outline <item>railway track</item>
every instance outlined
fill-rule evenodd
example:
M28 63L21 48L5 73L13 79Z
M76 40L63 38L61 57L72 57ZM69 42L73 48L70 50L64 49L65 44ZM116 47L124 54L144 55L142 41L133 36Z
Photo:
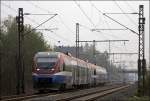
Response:
M126 88L129 87L128 85L126 86L124 86L116 88L111 89L98 92L96 92L92 94L88 94L84 96L78 98L74 98L74 99L68 101L93 101L99 98L107 95L121 90ZM66 101L66 100L65 99L65 101Z
M23 95L17 95L19 96L16 95L14 96L2 97L2 100L0 101L19 101L29 99L31 98L42 97L55 94L57 93L46 93L44 94L37 94Z
M38 93L30 94L26 95L28 94L24 95L26 94L22 95L18 95L8 96L2 97L2 99L0 101L18 101L27 100L28 99L41 97L54 95L64 93L73 92L78 90L80 89L75 90L71 89L70 90L62 91L53 91L50 93Z
M110 87L106 89L100 89L99 91L91 92L85 94L81 94L76 96L72 96L67 98L57 99L59 100L56 99L55 101L91 101L95 100L100 97L102 97L115 92L122 90L130 86L128 85L124 85L126 86L114 87Z
M59 92L54 92L43 94L37 94L17 96L2 98L2 101L23 101L21 100L28 101L77 101L81 99L85 99L82 101L90 101L88 100L84 100L88 98L89 99L97 98L96 97L97 94L99 98L99 95L98 95L100 92L101 96L103 96L109 93L113 93L114 92L122 89L127 87L129 86L115 85L108 85L103 87L98 87L87 89L82 89L70 90Z

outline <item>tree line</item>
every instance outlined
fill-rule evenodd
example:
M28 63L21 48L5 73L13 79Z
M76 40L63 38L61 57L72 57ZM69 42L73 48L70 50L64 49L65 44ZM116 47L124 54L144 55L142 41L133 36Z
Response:
M1 29L0 37L0 41L1 61L1 83L1 94L4 95L11 95L16 93L16 83L17 79L16 74L17 61L18 43L18 39L17 24L15 18L8 16L9 17L4 20L3 20L0 27ZM41 51L45 51L50 49L50 47L46 42L43 37L42 33L38 32L34 30L34 31L31 32L24 36L23 45L24 66L25 68L24 72L25 78L25 91L31 91L32 89L32 67L33 57L36 52ZM25 25L24 28L24 33L28 32L32 30L32 27L29 25Z

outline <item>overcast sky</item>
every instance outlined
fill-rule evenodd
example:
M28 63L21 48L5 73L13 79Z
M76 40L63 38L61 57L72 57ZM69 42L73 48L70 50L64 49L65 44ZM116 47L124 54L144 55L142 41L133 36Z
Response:
M147 1L2 1L1 4L1 20L5 19L8 15L16 16L18 11L17 12L18 8L23 8L24 12L24 13L41 14L59 14L52 19L41 26L40 25L39 29L47 28L49 29L53 28L57 28L57 30L53 30L53 33L49 31L41 31L43 34L45 39L48 43L49 44L53 46L56 45L67 45L71 46L75 45L76 27L76 23L80 23L80 40L129 40L129 42L115 42L111 43L111 52L138 52L138 36L129 30L100 30L100 32L95 32L97 31L92 32L91 29L125 29L124 27L118 24L102 14L103 13L128 13L139 12L139 5L144 5L144 15L146 19L145 30L145 50L147 62L148 64L149 56L149 2ZM122 24L135 31L138 33L138 15L136 14L106 14L116 20ZM24 18L25 18L24 23L32 25L34 27L51 17L53 15L25 15ZM115 61L126 60L132 60L137 61L137 56L133 55L135 56L114 56L115 60ZM97 49L102 52L109 49L108 48L109 43L97 43L96 46ZM60 41L60 43L57 42Z

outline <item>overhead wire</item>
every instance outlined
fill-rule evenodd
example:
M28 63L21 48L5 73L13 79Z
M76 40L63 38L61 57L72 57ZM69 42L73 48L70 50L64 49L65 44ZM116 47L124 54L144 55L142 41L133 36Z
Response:
M72 41L63 37L59 35L55 32L50 30L51 33L53 33L58 37L62 39L67 42L71 42L72 44Z
M80 26L87 29L91 31L91 28L86 26L87 25L84 25L80 23L79 24Z
M124 1L133 12L137 12L130 4L129 5L127 1ZM138 44L134 42L134 44L129 44L133 46L131 47L135 47L135 44Z
M42 8L39 6L35 4L30 1L26 1L26 2L31 4L33 6L43 11L50 13L54 13L55 12L50 12L49 10Z
M31 33L33 30L37 30L36 29L44 24L56 16L58 14L53 14L55 15L51 17L46 20L38 25L38 26L35 27L31 30L25 33L24 35Z
M2 3L3 5L16 13L17 13L17 10L16 10L10 6L6 5L7 4ZM26 18L30 20L32 22L38 25L41 25L38 23L34 20L29 17L26 16ZM55 40L56 42L57 40L51 37L51 39Z
M92 2L90 2L91 6L92 6L99 12L103 15L104 13L97 8ZM107 34L111 35L109 33L103 32L101 30L101 33ZM108 27L109 28L110 28L107 22L105 21L107 20L104 20ZM116 38L118 36L112 35L111 36Z
M101 20L99 15L99 20L97 24L94 26L98 27L97 26L100 22ZM90 4L91 4L92 1L93 0L89 0ZM93 6L91 5L91 8L93 12ZM92 14L93 14L93 13L92 12Z
M110 33L109 33L105 33L108 34L111 36L117 39L119 39L121 38L113 34L111 34L111 35L109 34L112 33L112 30L108 30L111 32ZM111 29L111 27L109 25L108 21L106 19L102 20L105 22L107 27L109 28L107 29Z
M89 30L89 31L93 31L92 30L91 28L86 26L87 25L79 24L80 26ZM114 35L110 35L115 38L120 38ZM111 33L100 32L106 34L107 34L107 35ZM107 37L107 39L108 39L108 38Z
M89 29L86 25L86 27L85 26L83 27L88 28ZM62 20L61 17L60 19ZM65 23L64 25L66 26ZM46 11L48 11L47 9ZM37 7L38 7L38 6L37 5ZM41 9L41 8L40 7L40 9ZM86 13L85 12L85 14L86 14ZM63 22L62 21L62 23L63 23ZM81 24L80 23L80 25L81 25ZM83 26L83 25L82 24L82 26ZM67 28L68 28L68 27L67 26Z
M88 20L94 27L95 29L96 27L96 26L91 19L92 18L89 18L87 14L85 12L81 7L80 4L78 4L76 0L74 0L74 1L77 6L81 11ZM83 27L88 29L88 27L87 27L84 25L85 26L81 25ZM96 32L99 33L101 32L99 31ZM105 37L103 34L102 35ZM91 32L91 29L90 30ZM98 35L99 35L100 34L98 34Z
M89 21L94 27L95 29L96 27L96 26L92 21L87 15L81 7L76 1L77 0L74 0L75 3L79 8ZM102 33L104 32L99 31L95 31L98 33ZM103 37L105 37L107 39L105 35L103 34L102 34L101 35L103 35ZM96 34L99 36L100 34Z
M29 3L33 6L39 9L48 13L50 13L50 11L39 6L31 2L27 2ZM60 20L60 21L66 28L67 29L72 33L74 34L74 32L65 24L60 15L58 15L58 17ZM57 36L60 36L62 38L66 40L66 39L57 34ZM72 43L70 39L69 41ZM67 40L68 40L68 39L67 38Z
M17 10L8 5L6 5L6 4L1 2L2 4L2 6L4 6L8 8L13 11L13 12L18 13ZM38 24L35 20L30 18L31 17L26 17L26 18L35 23Z
M84 25L80 24L79 25L81 26L89 30L90 30L90 28ZM112 46L118 48L120 49L120 47L116 46ZM122 48L122 50L123 50L123 49Z
M91 24L95 27L96 27L92 20L91 20L85 12L81 7L80 4L78 4L76 0L74 0L75 3L82 12L86 17Z
M54 40L52 41L58 42L58 40L50 36L48 36L52 39ZM44 31L43 29L42 32Z
M90 13L92 13L90 15L92 20L93 14L93 7L91 5L90 9L91 7L90 11L91 9ZM92 0L90 0L90 1L91 1Z
M50 11L39 6L31 2L27 2L29 3L35 7L43 11L47 11L45 12L52 13ZM60 20L61 23L72 33L74 33L64 22L61 17L60 14L58 16Z
M111 32L113 31L109 29L111 29L107 21L106 20L105 18L104 20L101 21L104 21L109 30L109 32ZM116 38L120 38L116 36L111 34L111 35L110 34L110 33L101 32L105 34L109 34L109 35L113 37Z
M6 3L1 2L2 6L4 6L10 9L15 12L17 12L17 10L8 5L4 4Z
M120 37L113 35L111 35L112 37L117 38L119 39ZM136 43L132 44L129 44L133 46L134 44L134 47ZM105 19L104 21L108 24L108 23ZM109 25L108 27L110 28ZM106 33L109 34L111 33ZM112 31L112 30L111 29L111 31Z
M129 1L124 1L127 6L134 12L138 12L127 2ZM137 43L136 42L136 44L137 44ZM135 44L134 45L135 47ZM133 45L132 44L132 46L133 46Z
M124 1L127 6L132 10L130 11L137 12L128 2L129 1ZM137 44L137 43L136 42L136 44ZM134 45L135 47L135 44Z
M67 26L66 25L62 20L61 16L59 14L59 19L60 19L62 24L70 31L73 33L72 29L71 31L70 28ZM36 5L34 3L34 6L39 8L40 10L41 8L40 6L40 8ZM46 11L48 11L47 9ZM32 4L33 4L33 3L32 2ZM84 12L84 11L83 10L83 12ZM93 22L93 24L94 24L94 23Z
M87 15L78 3L74 0L76 4L80 9L85 16L86 16L89 21L90 23L91 21L91 23L94 27L95 29L96 27L96 26L92 21ZM95 31L98 33L102 33L104 32L99 31ZM81 25L86 28L89 28L87 27L84 25L85 26ZM107 40L106 36L105 36L102 34L100 35L103 35ZM91 29L90 30L91 32ZM99 35L100 34L98 34L98 35Z
M127 13L126 15L124 11L117 2L118 1L114 0L114 2L124 15L137 27L138 26L136 22L135 24L135 20L134 22Z
M106 17L117 23L122 26L126 28L135 34L139 35L138 34L138 33L126 26L122 24L116 20L112 18L106 14L101 11L92 3L93 7L96 7L94 8L98 10L96 11L98 11Z
M127 2L129 1L124 1L129 8L134 12L138 12Z
M94 27L95 29L96 27L96 26L93 22L88 16L78 3L77 4L76 0L74 0L76 4L80 9L85 16L86 16L89 21ZM85 28L89 28L88 27L84 25ZM97 31L98 33L102 31ZM83 25L82 24L82 26L83 26ZM91 30L91 29L90 28L90 30Z
M99 20L96 25L96 27L99 25L101 21L103 21L100 16L100 13L99 16Z
M86 25L80 24L79 23L80 26L92 32L93 32L91 28L87 27ZM105 37L105 39L109 40L108 39L106 36L108 35L106 35L100 34L104 36L102 37ZM107 33L96 31L94 32L97 33L102 33L106 34Z
M106 34L109 34L111 36L115 38L120 39L121 38L115 35L112 35L111 33L112 33L112 30L109 30L110 31L110 33L106 33ZM106 23L106 25L108 27L108 29L111 29L108 22L106 21L106 19L104 19L105 24ZM117 29L114 29L117 30ZM111 35L110 34L111 34Z
M66 25L62 20L61 16L59 14L59 17L61 21L61 22L67 29L73 33L70 29L70 27L69 29L67 25L66 27ZM30 2L32 5L42 10L43 10L43 8L40 7ZM44 9L44 10L45 12L46 10L49 14L49 11ZM87 14L84 12L84 10L81 10L85 13L83 14ZM89 17L87 15L85 16ZM89 27L88 29L90 30ZM91 19L90 21L92 21ZM81 9L82 9L82 8L81 7ZM93 22L93 24L94 24L94 23ZM84 27L85 27L85 26L84 25Z
M16 9L15 12L17 12ZM10 7L10 9L11 9L11 8Z
M80 26L85 28L91 31L91 28L87 27L86 25L80 24L79 23ZM120 48L116 46L115 46L113 47Z
M138 33L126 26L122 24L116 20L109 16L105 14L102 15L104 15L113 21L124 27L129 30L135 34L139 35L138 34Z
M97 8L94 4L90 2L91 4L91 6L92 4L94 8L103 15L104 13ZM108 34L108 33L107 32L107 34Z
M59 14L58 16L61 21L61 22L66 28L67 29L72 33L74 34L74 33L64 22L61 16Z
M33 20L32 21L30 17L30 20L29 17L27 17L28 19L37 24L39 25L37 26L30 31L25 33L25 36L28 32L29 33L33 31L37 29L35 28L37 28L42 25L54 17L51 17L45 21L41 23L40 24ZM10 9L15 12L17 12L15 9L3 3L4 6ZM65 39L66 42L68 42L68 41L69 40L64 38L57 34L56 36L62 39ZM73 41L69 41L70 42L71 42ZM51 30L51 32L52 32L52 31ZM53 33L54 33L54 32L53 31ZM55 32L55 34L56 34L56 33ZM55 39L55 41L56 41L56 40ZM58 42L58 41L57 40L57 42Z
M92 32L92 29L89 27L80 23L79 22L79 26L84 28L91 32ZM105 37L105 36L104 35L104 37Z

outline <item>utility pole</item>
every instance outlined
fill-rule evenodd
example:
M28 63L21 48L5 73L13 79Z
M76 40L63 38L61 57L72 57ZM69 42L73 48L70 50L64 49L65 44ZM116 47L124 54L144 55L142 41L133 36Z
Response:
M79 23L76 23L76 58L79 58ZM79 73L78 60L77 61L77 77L75 81L74 80L74 85L76 82L78 86L79 82ZM75 77L75 76L74 75L74 77Z
M22 48L23 39L24 25L23 26L24 21L23 12L23 8L19 8L18 12L18 16L16 18L17 23L18 27L18 53L17 64L18 62L17 67L17 94L24 93L24 72L23 57L23 53L22 55L23 47Z
M79 58L79 23L76 23L76 58Z
M2 69L1 71L2 67L2 42L1 38L2 40L1 34L0 32L0 99L1 101L1 97L2 93L1 95L2 91L1 93L2 89L2 84L1 86L2 81L1 76L2 78L2 71L1 73ZM1 29L0 28L0 30L1 30Z
M138 26L139 30L139 47L138 62L138 91L139 95L144 95L144 90L146 90L145 87L145 81L146 71L146 67L145 52L144 53L145 49L144 48L145 42L144 43L145 39L144 37L145 37L144 33L145 35L144 30L145 21L144 12L144 7L145 6L141 5L139 7L139 28Z
M95 66L97 64L96 61L96 51L95 44L95 40L93 40L93 56L95 60L94 61Z
M109 69L107 70L110 70L111 66L110 54L108 59L109 63L108 67ZM108 71L108 79L111 83L110 71ZM108 54L111 52L110 47L110 40L108 41L109 45L109 50Z

